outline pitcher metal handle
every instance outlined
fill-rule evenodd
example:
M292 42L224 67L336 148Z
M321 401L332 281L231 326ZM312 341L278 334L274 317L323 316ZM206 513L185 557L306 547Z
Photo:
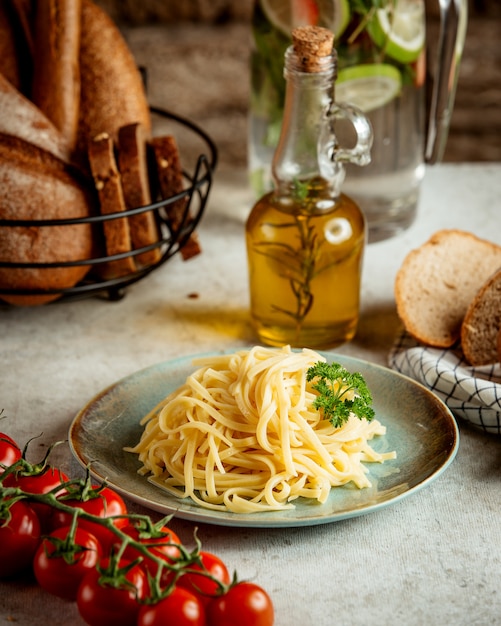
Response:
M463 51L467 25L467 0L438 0L440 7L440 28L437 53L434 65L435 69L428 116L428 126L424 157L426 163L431 164L441 161L445 149L452 113L457 84L460 62Z

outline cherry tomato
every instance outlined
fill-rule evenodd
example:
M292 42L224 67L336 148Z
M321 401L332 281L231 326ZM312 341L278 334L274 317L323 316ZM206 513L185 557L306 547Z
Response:
M0 579L16 575L29 568L40 542L41 534L40 524L36 514L24 501L18 501L8 507L2 508L2 518L0 522Z
M142 606L139 612L137 626L206 626L205 614L203 605L198 597L186 589L179 587L174 587L173 591L165 598L155 604Z
M22 451L14 440L6 434L0 432L0 475L4 470L3 466L8 467L12 465L22 457Z
M118 516L122 516L127 514L127 507L121 496L116 492L110 488L106 487L102 488L97 486L92 489L96 491L94 497L84 500L77 499L63 500L66 505L81 509L88 513L98 517L103 518ZM79 527L83 528L95 535L102 547L104 555L110 554L110 550L116 539L116 535L109 529L97 523L91 521L80 519L78 522ZM55 510L52 519L52 524L54 529L62 526L67 526L71 524L71 514L67 513L63 511ZM128 524L127 518L123 517L119 517L112 522L118 527L121 528Z
M174 545L181 543L180 539L171 529L166 526L162 526L158 531L161 536L148 536L143 533L133 524L129 524L120 529L135 541L148 545L148 549L153 555L166 561L170 562L180 556L180 550ZM155 576L158 568L157 563L152 559L148 559L138 550L132 546L128 546L123 553L123 558L133 561L139 558L143 559L140 565L153 576ZM120 539L115 544L115 548L118 549L120 545Z
M214 626L255 626L273 626L274 620L274 610L272 602L268 594L258 585L248 582L240 582L231 587L226 594L219 596L211 601L207 608L207 626Z
M44 538L33 559L33 567L35 576L40 586L53 595L72 601L76 600L78 588L84 576L89 570L94 569L101 559L101 547L94 535L82 528L77 528L72 542L66 541L70 531L70 527L63 527L54 531L48 538Z
M136 626L139 612L141 606L140 601L147 595L148 589L147 577L144 571L136 565L127 571L125 577L128 585L120 587L114 586L108 582L100 581L101 574L97 569L91 570L84 576L77 593L77 605L80 614L89 626L110 626L116 624L122 626ZM119 565L126 568L131 563L122 559ZM106 559L104 565L109 564Z
M188 573L182 575L178 581L178 585L185 588L198 595L204 605L208 603L213 596L217 595L220 590L219 584L204 574ZM196 565L190 566L190 570L205 571L209 573L212 577L226 585L230 584L231 580L229 572L226 566L222 560L212 553L201 551L200 556L203 567Z
M48 466L41 473L30 475L24 475L21 473L13 473L6 477L4 481L4 486L9 487L17 487L30 494L44 494L55 489L63 483L69 480L68 476L61 470ZM46 533L50 531L51 527L51 518L54 510L48 505L42 503L30 502L30 506L37 514L41 525L42 533ZM60 491L56 491L57 496L63 493L64 488Z

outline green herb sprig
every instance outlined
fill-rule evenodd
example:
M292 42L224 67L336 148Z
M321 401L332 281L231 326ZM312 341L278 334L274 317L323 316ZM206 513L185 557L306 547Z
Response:
M347 421L351 413L355 414L358 418L370 421L374 418L375 412L372 407L372 395L362 375L358 372L352 373L338 363L317 362L314 366L310 367L307 372L307 382L317 379L311 387L319 393L313 403L314 408L323 411L324 417L332 423L334 427L340 427ZM352 390L356 393L353 399L349 399L348 395Z

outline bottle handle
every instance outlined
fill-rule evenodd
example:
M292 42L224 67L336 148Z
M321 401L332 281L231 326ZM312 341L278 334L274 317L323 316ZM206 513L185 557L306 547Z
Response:
M353 163L360 166L364 166L369 164L371 159L370 151L373 143L373 131L369 120L359 108L352 105L345 104L333 103L330 108L329 115L331 122L331 127L334 127L335 121L344 120L350 123L356 135L356 141L354 147L344 147L339 144L336 138L336 133L332 130L335 144L331 158L337 162L344 163Z

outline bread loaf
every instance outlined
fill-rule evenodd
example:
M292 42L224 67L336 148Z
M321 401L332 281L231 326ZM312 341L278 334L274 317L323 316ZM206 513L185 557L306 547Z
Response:
M81 0L37 0L36 5L34 51L34 73L32 86L31 99L40 108L67 140L72 149L76 147L80 99L80 67L79 63L81 22Z
M127 209L132 209L150 205L152 200L151 196L146 143L146 134L142 125L134 122L119 129L118 146L118 163L121 179L124 198ZM129 225L131 236L132 246L134 250L157 243L159 235L154 215L150 210L129 217ZM148 266L160 261L161 255L159 247L135 256L137 263Z
M0 3L0 73L18 89L21 87L21 72L19 58L16 45L16 39L8 6L5 1Z
M464 318L461 329L461 344L465 358L472 365L477 366L495 363L501 360L498 353L498 337L501 327L501 262L500 269L496 272L482 285L469 305Z
M0 132L20 138L51 153L64 161L68 161L71 156L71 147L62 135L45 115L29 100L25 97L5 78L0 73Z
M395 282L395 296L398 314L408 332L419 341L428 345L446 348L450 347L460 339L461 326L467 310L477 291L480 284L501 266L501 246L479 238L470 233L458 230L443 230L436 233L424 244L407 255L398 271Z
M88 153L89 161L96 190L98 195L101 214L106 215L125 211L126 207L121 184L120 176L116 162L113 139L106 133L102 133L89 142ZM103 226L106 254L109 256L131 252L132 248L128 218L118 218L103 222ZM137 270L134 258L130 257L125 258L106 263L96 269L97 273L106 279L110 279L127 275Z
M87 191L85 181L79 178L78 172L50 153L32 144L13 136L0 134L0 179L2 183L0 197L0 218L12 220L67 219L90 216L94 197ZM93 255L93 239L90 224L74 224L61 226L27 227L0 227L0 261L12 263L61 263L87 260ZM42 304L57 299L61 294L43 293L53 290L62 290L71 288L85 276L90 268L84 263L78 266L46 268L0 267L0 299L18 305L29 305ZM2 293L2 289L29 290L40 290L41 295L10 295Z
M173 136L167 135L165 136L152 138L151 142L158 179L158 184L162 198L169 198L183 191L184 187L182 170L177 142ZM171 231L175 236L183 226L189 224L191 217L187 212L187 198L184 197L167 205L166 210ZM188 239L184 242L181 251L183 259L187 260L199 254L201 250L197 234L192 232Z
M116 144L120 127L134 123L141 123L147 135L151 134L151 117L142 79L132 54L119 30L105 12L90 0L82 0L82 16L80 58L80 72L81 90L78 141L78 149L82 154L87 152L88 142L101 133L108 133Z

